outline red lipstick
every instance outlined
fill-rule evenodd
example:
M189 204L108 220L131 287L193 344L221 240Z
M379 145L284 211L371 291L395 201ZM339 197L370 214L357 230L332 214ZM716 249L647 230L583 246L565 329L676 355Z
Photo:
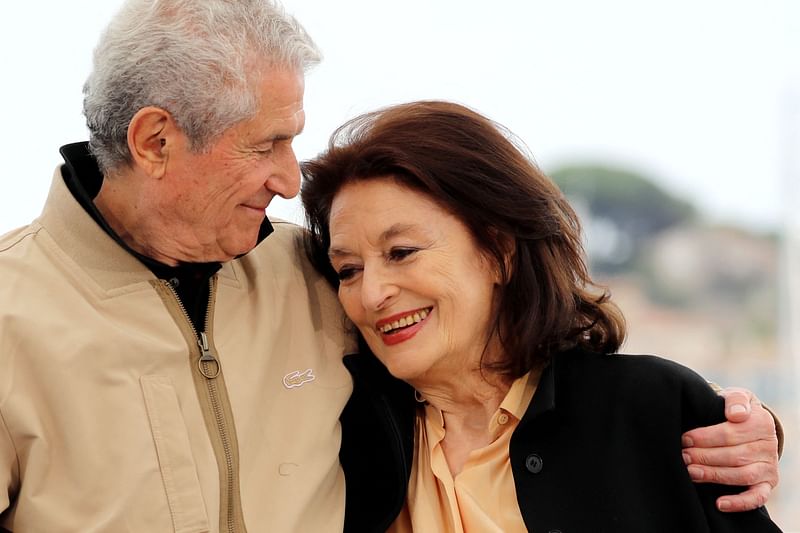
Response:
M422 328L433 309L432 307L428 307L406 312L399 313L382 319L377 322L375 326L384 344L389 345L394 345L405 341L416 335ZM427 316L418 322L413 323L407 326L384 333L380 330L385 326L406 317L412 316L421 312L425 312Z

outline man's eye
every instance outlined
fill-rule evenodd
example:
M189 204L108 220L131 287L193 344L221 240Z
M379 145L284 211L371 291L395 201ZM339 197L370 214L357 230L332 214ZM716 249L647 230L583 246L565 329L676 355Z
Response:
M417 248L403 247L399 247L397 248L393 248L389 251L388 256L389 260L394 261L400 261L407 258L417 252L418 250Z

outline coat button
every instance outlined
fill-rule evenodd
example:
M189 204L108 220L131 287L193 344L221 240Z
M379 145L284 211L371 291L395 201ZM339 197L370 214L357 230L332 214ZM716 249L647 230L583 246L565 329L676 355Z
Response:
M543 464L542 458L536 454L529 454L526 459L525 464L528 471L534 474L538 474L542 470Z

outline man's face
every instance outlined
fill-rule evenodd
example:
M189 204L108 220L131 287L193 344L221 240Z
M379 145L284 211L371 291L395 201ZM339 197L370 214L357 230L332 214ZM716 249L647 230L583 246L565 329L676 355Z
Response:
M260 226L265 216L265 209L275 195L290 199L299 192L300 172L291 141L303 130L305 119L303 104L304 82L302 73L289 69L274 68L267 71L259 85L260 103L257 114L250 120L238 124L228 130L203 153L193 153L185 142L170 152L164 192L160 199L165 222L164 231L172 234L170 238L177 249L169 254L179 261L205 262L229 260L252 249L256 243Z

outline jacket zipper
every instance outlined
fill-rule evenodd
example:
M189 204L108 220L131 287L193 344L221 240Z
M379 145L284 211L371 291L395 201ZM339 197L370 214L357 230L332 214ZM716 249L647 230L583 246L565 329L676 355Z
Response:
M200 332L199 337L197 341L201 351L201 356L198 361L198 369L204 377L210 380L216 378L219 374L220 370L220 366L218 361L210 350L208 340L205 332ZM213 362L214 366L210 367Z
M195 336L200 353L197 365L199 372L206 380L207 390L220 438L222 443L226 466L227 494L228 506L226 510L228 533L236 533L234 504L235 476L233 454L222 408L216 379L221 371L221 364L212 351L206 333L210 329L209 317L215 294L215 275L209 279L209 297L204 320L204 331L198 332L177 292L171 284L165 281L163 282L169 289L175 297L184 316L187 320Z

